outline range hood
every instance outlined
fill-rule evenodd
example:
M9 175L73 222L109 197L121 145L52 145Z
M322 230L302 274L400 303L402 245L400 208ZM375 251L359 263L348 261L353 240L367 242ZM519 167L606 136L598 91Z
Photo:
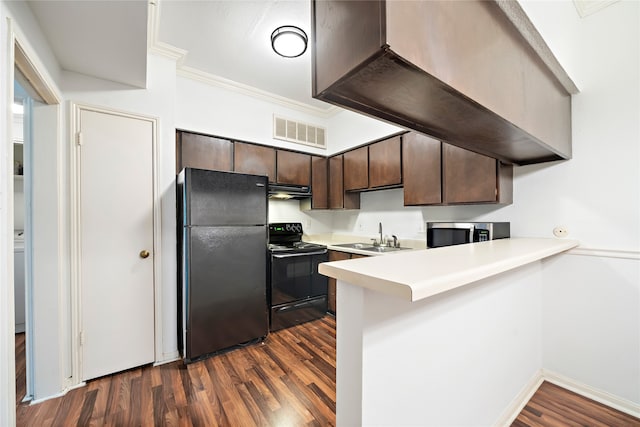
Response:
M275 184L269 184L268 198L276 200L280 200L299 199L310 198L312 195L310 186L295 185Z
M425 134L450 144L513 164L530 164L571 158L571 94L571 90L547 63L502 8L505 2L510 8L513 2L475 0L459 1L413 1L373 0L369 1L313 0L312 5L312 93L315 98ZM539 35L535 42L546 46ZM528 33L537 33L531 24ZM521 18L530 24L523 12Z

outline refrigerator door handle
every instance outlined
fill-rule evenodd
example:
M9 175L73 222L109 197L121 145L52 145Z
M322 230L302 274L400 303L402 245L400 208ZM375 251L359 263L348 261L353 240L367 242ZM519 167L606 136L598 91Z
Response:
M326 254L328 250L321 250L323 251L312 252L308 252L289 254L275 254L273 256L272 254L273 258L280 259L294 257L304 256L319 255Z

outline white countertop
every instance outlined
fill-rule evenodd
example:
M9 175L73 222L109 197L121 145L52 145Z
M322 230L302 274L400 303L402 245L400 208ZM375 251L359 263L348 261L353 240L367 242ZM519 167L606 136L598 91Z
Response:
M319 264L319 273L354 285L397 296L410 301L415 301L430 297L518 267L577 247L579 242L575 240L536 238L511 238L471 244L451 246L434 249L395 252L392 256L363 258Z

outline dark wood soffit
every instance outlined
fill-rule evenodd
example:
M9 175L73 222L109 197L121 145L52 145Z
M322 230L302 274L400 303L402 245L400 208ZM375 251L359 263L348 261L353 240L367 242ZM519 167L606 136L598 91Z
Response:
M548 145L477 103L429 74L407 62L387 48L382 50L321 93L314 96L324 101L425 134L450 144L512 164L521 165L566 159ZM402 85L390 85L389 82L403 82Z

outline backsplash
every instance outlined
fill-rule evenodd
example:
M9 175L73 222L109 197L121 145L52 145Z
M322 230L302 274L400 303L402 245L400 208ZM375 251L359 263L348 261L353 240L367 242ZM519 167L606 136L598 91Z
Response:
M340 210L300 211L298 201L269 201L269 222L290 221L302 222L305 234L317 234L330 233L358 235L374 238L378 232L378 224L382 222L384 235L396 235L399 239L426 240L424 228L427 221L442 221L455 220L478 221L486 220L497 221L511 221L509 214L511 207L495 205L435 206L427 207L404 207L403 202L403 189L384 190L361 193L361 210Z

